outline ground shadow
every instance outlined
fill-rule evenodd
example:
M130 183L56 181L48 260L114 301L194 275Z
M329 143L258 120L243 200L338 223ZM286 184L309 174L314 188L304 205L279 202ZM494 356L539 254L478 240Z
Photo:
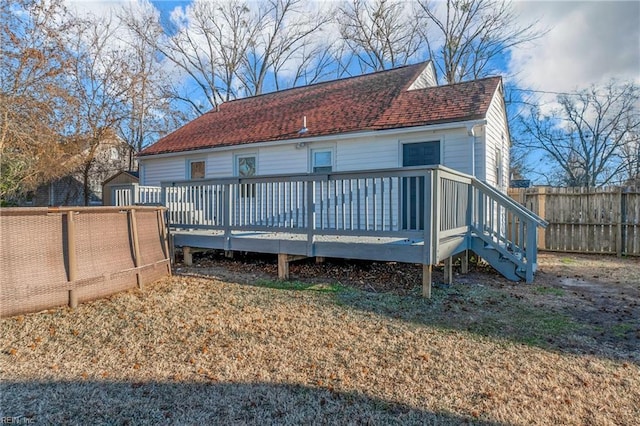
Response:
M427 300L421 296L421 269L419 265L335 259L327 259L321 264L316 264L313 258L290 264L291 280L287 282L277 282L277 260L274 255L237 254L233 260L225 259L220 256L203 255L198 260L202 267L189 270L208 273L207 266L217 265L213 272L219 278L241 283L282 289L323 291L331 293L335 303L409 322L450 330L463 331L572 354L587 354L622 361L640 364L640 305L629 305L629 294L612 289L589 292L583 288L568 289L558 285L547 285L554 281L548 277L531 284L509 282L489 267L474 267L469 275L456 274L453 285L444 285L442 271L436 267L431 299ZM318 289L317 285L323 282L331 287Z
M236 384L232 383L130 382L74 381L70 382L3 382L0 386L1 417L17 424L190 424L294 425L303 424L388 424L459 425L463 424L490 425L500 424L479 418L458 416L448 413L435 413L396 403L368 397L362 394L333 392L327 389L302 386L262 383Z

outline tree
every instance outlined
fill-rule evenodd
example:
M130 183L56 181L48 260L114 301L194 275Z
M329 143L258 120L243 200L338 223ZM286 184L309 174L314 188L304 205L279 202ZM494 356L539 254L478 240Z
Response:
M634 185L640 187L640 131L636 130L629 133L621 149L622 162L624 166L623 173L624 182L622 183L629 185Z
M90 194L91 179L101 175L104 163L96 159L101 145L113 139L115 131L126 115L126 97L130 90L130 82L127 77L128 57L125 46L117 44L115 35L120 29L118 24L111 15L101 17L75 18L76 25L67 33L67 42L74 52L73 67L68 77L70 81L71 93L75 101L75 119L67 130L78 145L79 171L81 175L84 188L84 203L88 206Z
M314 42L314 38L318 37L323 25L329 21L329 17L321 13L316 13L309 10L309 3L302 0L269 0L256 10L257 16L255 20L260 26L244 57L242 69L239 75L244 87L246 96L258 95L264 92L266 78L271 73L273 77L274 88L277 90L295 85L300 79L296 77L306 74L308 82L317 78L309 78L309 65L317 57L321 58L326 50L322 44ZM297 69L294 73L294 78L289 80L289 84L281 78L286 68L296 62L298 63ZM327 64L320 60L314 64L322 68L315 74L322 75L321 69Z
M175 14L171 25L160 23L157 14L124 17L128 26L140 37L150 44L188 78L188 84L173 86L173 97L188 105L196 116L217 107L222 103L240 96L251 96L263 93L268 76L273 78L273 86L277 89L314 79L309 65L323 65L322 55L326 55L326 51L317 47L312 38L328 20L323 14L308 12L308 4L298 0L273 0L263 3L250 3L240 0L224 0L214 1L196 0L180 14Z
M632 82L620 84L613 81L602 87L594 87L579 92L557 95L558 107L552 110L550 114L543 114L540 107L533 107L530 115L522 119L521 123L529 140L523 143L524 148L540 151L551 166L551 170L545 174L551 183L569 186L594 187L614 183L621 183L625 177L631 177L637 167L637 158L638 130L640 130L640 117L638 113L638 104L640 96L637 86Z
M72 116L74 101L68 90L66 76L71 66L71 56L66 44L60 35L72 28L67 19L67 12L61 0L42 3L34 0L21 0L16 2L2 2L0 8L0 122L0 199L5 201L34 189L40 185L65 174L74 166L75 145L64 137L65 128Z
M494 72L496 68L496 61L500 60L509 50L540 38L544 33L536 29L536 23L522 26L518 22L518 17L513 10L512 3L502 0L448 0L444 3L445 11L440 10L442 3L429 0L418 0L419 7L426 15L427 24L423 36L428 46L430 57L435 62L436 68L448 84L484 77Z
M337 19L340 29L340 34L350 55L356 59L361 73L391 68L407 64L410 60L415 58L424 45L421 36L421 29L425 24L422 13L409 12L407 2L388 0L376 0L372 2L365 0L354 0L340 7Z
M172 129L177 127L186 120L185 116L179 109L172 95L171 75L154 44L149 41L161 36L154 25L139 28L147 33L141 37L131 31L129 27L123 24L117 32L117 41L128 47L121 52L125 55L120 83L127 92L123 100L124 112L117 129L117 135L127 142L130 147L129 170L135 170L136 164L133 154L140 152L143 148ZM124 23L132 17L142 17L142 21L157 19L157 12L148 4L143 3L139 4L132 3L121 9L117 17Z

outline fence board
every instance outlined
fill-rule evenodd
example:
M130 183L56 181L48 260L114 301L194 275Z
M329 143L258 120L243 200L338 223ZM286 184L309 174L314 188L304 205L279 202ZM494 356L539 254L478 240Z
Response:
M554 251L609 254L640 256L640 188L630 187L584 188L567 188L535 187L533 188L511 188L508 193L512 198L549 222L549 226L538 241L538 249Z

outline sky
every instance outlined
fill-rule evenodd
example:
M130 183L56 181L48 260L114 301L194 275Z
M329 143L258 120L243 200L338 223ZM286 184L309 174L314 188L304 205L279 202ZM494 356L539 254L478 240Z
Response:
M612 78L640 82L640 1L514 1L514 9L524 24L538 21L539 28L547 31L544 37L526 46L522 46L513 50L500 72L507 83L514 84L522 88L553 92L565 92L605 82ZM87 10L102 10L121 6L127 0L69 0L74 6ZM186 7L190 1L152 0L152 4L166 17L177 7Z
M563 2L543 1L515 2L516 9L523 19L539 20L539 24L549 31L531 46L515 49L511 54L510 62L505 66L505 70L512 82L524 88L553 92L566 92L604 83L613 78L620 80L632 80L640 84L640 1L569 1Z

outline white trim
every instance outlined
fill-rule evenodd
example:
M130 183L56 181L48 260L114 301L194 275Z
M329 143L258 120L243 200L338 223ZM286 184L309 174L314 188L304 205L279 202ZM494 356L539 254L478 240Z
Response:
M183 151L139 156L137 161L144 161L147 159L153 159L173 157L189 155L205 155L212 152L221 152L245 149L254 151L262 147L268 146L295 145L301 142L309 143L331 142L335 143L340 140L347 139L369 138L373 136L391 136L401 134L410 134L427 131L438 131L462 128L466 129L470 125L483 125L487 123L486 119L470 120L438 124L379 130L356 131L349 133L343 133L332 135L300 138L266 142L256 142L244 144L238 144L220 147L213 147L188 151Z

